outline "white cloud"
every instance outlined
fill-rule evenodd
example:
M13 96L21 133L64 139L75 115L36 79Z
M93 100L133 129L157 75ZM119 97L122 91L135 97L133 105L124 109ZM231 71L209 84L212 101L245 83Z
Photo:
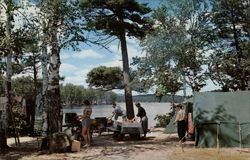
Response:
M74 53L61 53L60 56L61 59L66 59L71 58L71 55L69 55Z
M103 66L112 67L116 67L117 66L122 68L122 61L117 60L113 60L113 61L106 62L101 64Z
M86 79L86 77L80 75L78 76L69 76L65 77L65 79L62 83L64 84L71 83L75 85L83 85L85 88L87 86Z
M139 47L130 45L127 45L128 55L129 59L133 58L131 57L137 57L135 56L140 57L144 57L146 55L145 52L142 52ZM111 45L109 49L113 52L116 53L121 57L121 48L115 45Z
M64 84L71 83L77 85L84 85L82 86L86 87L89 85L86 82L87 77L87 73L91 70L91 68L87 69L81 69L81 68L71 64L63 63L62 64L60 68L60 71L61 75L65 76L65 78L63 82L60 82Z
M96 52L97 51L91 50L93 49L89 49L87 50L83 50L77 53L62 53L61 56L62 59L75 58L79 59L94 58L99 59L104 57L105 56L101 54Z
M143 53L141 50L130 45L128 45L128 50L129 58L136 57L136 56L139 57L144 57L146 55L144 51Z
M83 69L85 70L78 69L78 71L75 71L75 75L78 75L82 76L83 74L83 76L87 75L87 73L91 70L89 69Z
M131 44L133 45L137 45L138 44L136 39L134 38L132 38L126 37L126 41Z
M75 66L71 64L66 63L62 63L60 67L60 73L64 73L62 74L67 73L69 73L76 72L74 71L79 69Z

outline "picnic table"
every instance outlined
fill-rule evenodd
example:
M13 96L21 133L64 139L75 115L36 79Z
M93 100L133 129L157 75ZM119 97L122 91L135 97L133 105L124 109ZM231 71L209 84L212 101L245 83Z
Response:
M141 123L137 122L129 123L131 122L114 121L113 126L107 127L108 130L114 132L114 133L113 137L118 139L121 140L123 139L125 134L129 134L131 138L139 139L141 134L143 134L143 131Z

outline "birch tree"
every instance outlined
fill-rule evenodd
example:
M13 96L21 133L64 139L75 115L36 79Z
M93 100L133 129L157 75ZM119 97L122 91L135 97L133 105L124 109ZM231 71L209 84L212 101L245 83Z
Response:
M60 131L61 125L61 102L60 98L59 77L60 79L59 71L61 62L60 59L60 52L62 48L71 47L76 50L78 42L85 42L84 31L85 31L83 23L82 17L79 16L78 1L56 0L39 0L38 7L40 8L42 17L44 21L43 24L43 43L42 47L43 67L44 89L43 90L46 95L45 109L47 114L48 128L48 133L52 133ZM46 58L47 48L49 48L48 73L48 78L47 75L46 66L47 60Z

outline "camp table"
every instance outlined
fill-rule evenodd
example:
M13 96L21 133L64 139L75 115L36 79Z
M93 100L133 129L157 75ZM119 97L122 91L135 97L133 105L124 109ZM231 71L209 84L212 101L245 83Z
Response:
M136 138L140 138L140 134L143 134L143 131L141 123L136 122L130 123L131 122L114 121L113 126L109 127L107 127L108 129L109 130L114 132L114 138L123 139L123 138L125 134L129 134L132 137Z

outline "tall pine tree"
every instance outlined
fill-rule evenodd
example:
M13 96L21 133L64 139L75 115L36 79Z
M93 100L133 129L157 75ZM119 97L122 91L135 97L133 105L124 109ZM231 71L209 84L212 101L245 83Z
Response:
M250 63L249 58L249 45L248 47L250 37L249 36L249 22L250 18L249 13L249 1L243 0L213 0L212 3L211 22L214 26L212 32L215 36L213 44L214 48L216 48L214 54L211 55L211 64L209 68L211 73L211 78L217 81L223 85L223 90L229 90L230 88L234 90L246 90L247 86L247 82L249 81L250 71L249 67Z
M128 54L127 49L126 36L131 36L139 38L143 37L145 34L145 26L147 26L147 20L143 17L151 11L146 5L137 3L135 0L83 0L81 4L82 9L87 16L88 23L90 27L92 27L96 30L101 30L108 35L115 36L118 38L121 44L121 48L123 65L123 79L125 87L125 97L127 116L130 119L134 118L134 113L132 95L132 89L129 85L131 80L130 76Z

